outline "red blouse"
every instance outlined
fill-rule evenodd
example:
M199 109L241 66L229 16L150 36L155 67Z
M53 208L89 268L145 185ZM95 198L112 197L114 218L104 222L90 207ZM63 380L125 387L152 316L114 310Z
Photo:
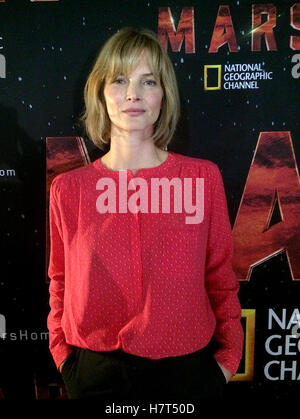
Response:
M241 309L238 297L239 284L232 269L232 235L222 178L217 165L210 161L169 152L167 160L155 168L138 169L135 178L130 170L114 171L105 167L99 158L92 163L56 176L50 187L49 221L51 245L48 273L50 278L50 312L48 318L50 349L57 367L72 352L72 345L97 351L108 351L119 349L134 355L154 359L182 355L194 352L207 345L213 335L220 346L215 353L216 360L232 372L236 374L242 354L243 342L243 331L240 320ZM170 195L170 209L154 212L151 208L151 183L154 178L177 178L184 186L184 179L191 178L193 183L192 194L195 203L197 190L195 180L203 177L204 187L202 193L204 208L202 221L197 224L187 224L185 206L181 212L176 212L174 205L175 188ZM103 213L99 199L107 188L100 190L101 179L114 184L117 199L124 190L124 184L119 183L120 173L126 177L128 206L131 210L112 212ZM148 187L149 206L147 212L135 212L129 205L130 196L138 190L130 189L128 184L137 178ZM162 205L163 192L158 197Z

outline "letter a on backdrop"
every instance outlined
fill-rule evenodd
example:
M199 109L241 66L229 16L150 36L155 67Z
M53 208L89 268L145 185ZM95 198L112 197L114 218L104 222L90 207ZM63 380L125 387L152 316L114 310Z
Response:
M261 132L250 169L233 229L234 245L234 252L233 265L239 280L249 280L254 266L282 252L286 252L291 274L294 280L300 280L300 262L299 253L300 231L300 191L299 176L290 132ZM276 210L278 214L274 223L274 214Z

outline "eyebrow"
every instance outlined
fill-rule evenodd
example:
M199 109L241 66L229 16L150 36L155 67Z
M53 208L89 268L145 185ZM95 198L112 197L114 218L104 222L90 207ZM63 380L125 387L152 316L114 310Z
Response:
M151 73L144 73L140 76L142 77L144 77L153 76L154 78L154 75L151 71ZM124 76L126 75L124 74L123 74Z

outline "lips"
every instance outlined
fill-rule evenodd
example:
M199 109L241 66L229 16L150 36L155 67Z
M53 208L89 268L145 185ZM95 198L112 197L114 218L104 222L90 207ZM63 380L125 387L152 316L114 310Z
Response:
M122 111L128 115L133 116L138 116L144 113L145 111L143 109L137 108L127 108L129 109L124 109L126 110Z

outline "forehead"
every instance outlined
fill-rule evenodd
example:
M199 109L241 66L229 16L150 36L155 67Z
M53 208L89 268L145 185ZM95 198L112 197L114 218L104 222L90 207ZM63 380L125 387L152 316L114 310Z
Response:
M131 69L127 69L131 72L129 74L133 75L142 74L152 74L153 68L152 70L152 66L150 66L148 58L145 54L142 54L142 55L137 62L133 65Z
M133 52L129 55L121 57L116 57L116 59L112 59L110 67L108 71L107 77L113 77L119 74L125 74L127 75L140 73L144 73L146 74L151 73L158 76L160 72L157 65L155 64L156 60L148 51L144 50L142 52L138 51Z

